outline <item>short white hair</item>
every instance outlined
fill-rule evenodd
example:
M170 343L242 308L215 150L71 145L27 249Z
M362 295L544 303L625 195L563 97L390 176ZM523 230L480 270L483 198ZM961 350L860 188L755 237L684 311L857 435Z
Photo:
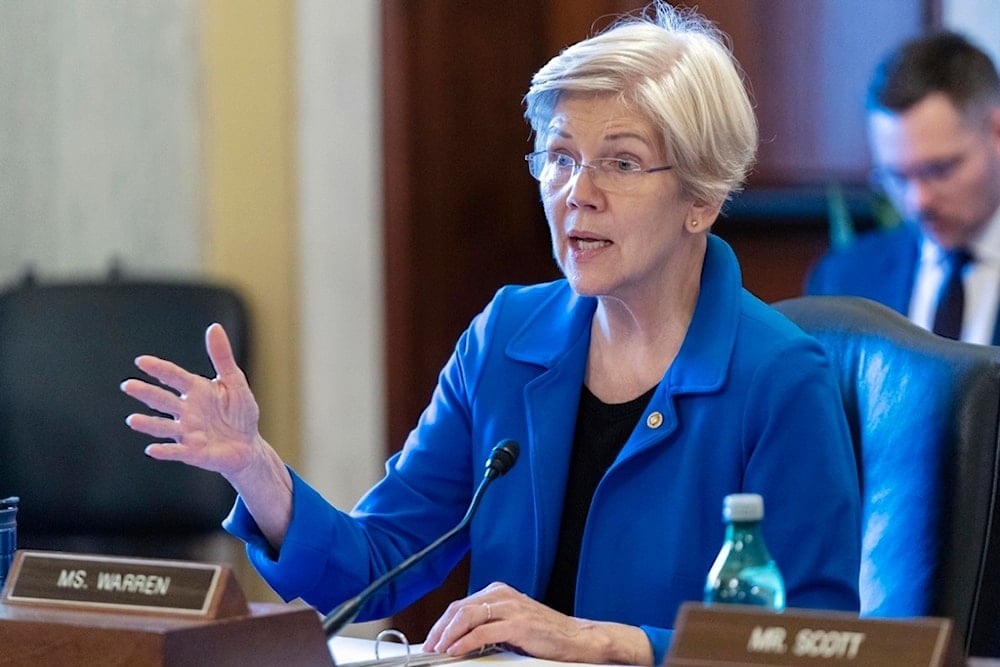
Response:
M527 107L525 115L535 133L536 148L542 148L556 106L562 93L614 94L649 117L661 129L663 145L686 192L702 202L720 203L741 187L755 159L759 134L753 107L743 81L742 71L732 54L725 36L704 18L691 11L683 12L657 0L637 15L623 17L602 32L564 49L535 74L525 99Z

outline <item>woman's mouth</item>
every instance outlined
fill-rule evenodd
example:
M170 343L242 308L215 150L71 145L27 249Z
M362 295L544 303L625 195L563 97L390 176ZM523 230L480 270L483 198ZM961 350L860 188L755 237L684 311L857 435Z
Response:
M576 236L573 236L569 239L574 248L580 251L587 251L600 249L611 245L611 241L598 239L585 238Z

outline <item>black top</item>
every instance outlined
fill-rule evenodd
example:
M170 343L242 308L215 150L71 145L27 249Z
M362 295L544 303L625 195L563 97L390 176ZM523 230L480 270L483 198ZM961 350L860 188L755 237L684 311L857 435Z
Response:
M581 392L555 563L544 599L546 605L569 616L574 614L575 592L582 538L590 506L596 487L621 450L647 406L655 390L655 386L637 398L622 404L605 404L584 385Z

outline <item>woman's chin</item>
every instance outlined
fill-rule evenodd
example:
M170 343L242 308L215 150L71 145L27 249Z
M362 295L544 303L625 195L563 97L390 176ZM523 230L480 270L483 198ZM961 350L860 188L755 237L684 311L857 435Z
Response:
M573 291L582 296L599 296L608 293L609 286L606 281L597 280L593 277L582 275L579 273L566 273L566 278Z

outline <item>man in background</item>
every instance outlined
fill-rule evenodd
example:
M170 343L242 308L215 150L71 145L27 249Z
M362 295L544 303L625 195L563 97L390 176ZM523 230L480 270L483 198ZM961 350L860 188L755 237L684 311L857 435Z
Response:
M997 325L1000 296L1000 79L990 57L956 33L942 32L908 41L885 56L875 69L866 98L867 125L876 181L903 217L904 223L893 229L862 235L850 246L830 252L820 260L807 278L806 293L856 295L876 300L905 315L919 325L947 337L980 344L1000 344Z

